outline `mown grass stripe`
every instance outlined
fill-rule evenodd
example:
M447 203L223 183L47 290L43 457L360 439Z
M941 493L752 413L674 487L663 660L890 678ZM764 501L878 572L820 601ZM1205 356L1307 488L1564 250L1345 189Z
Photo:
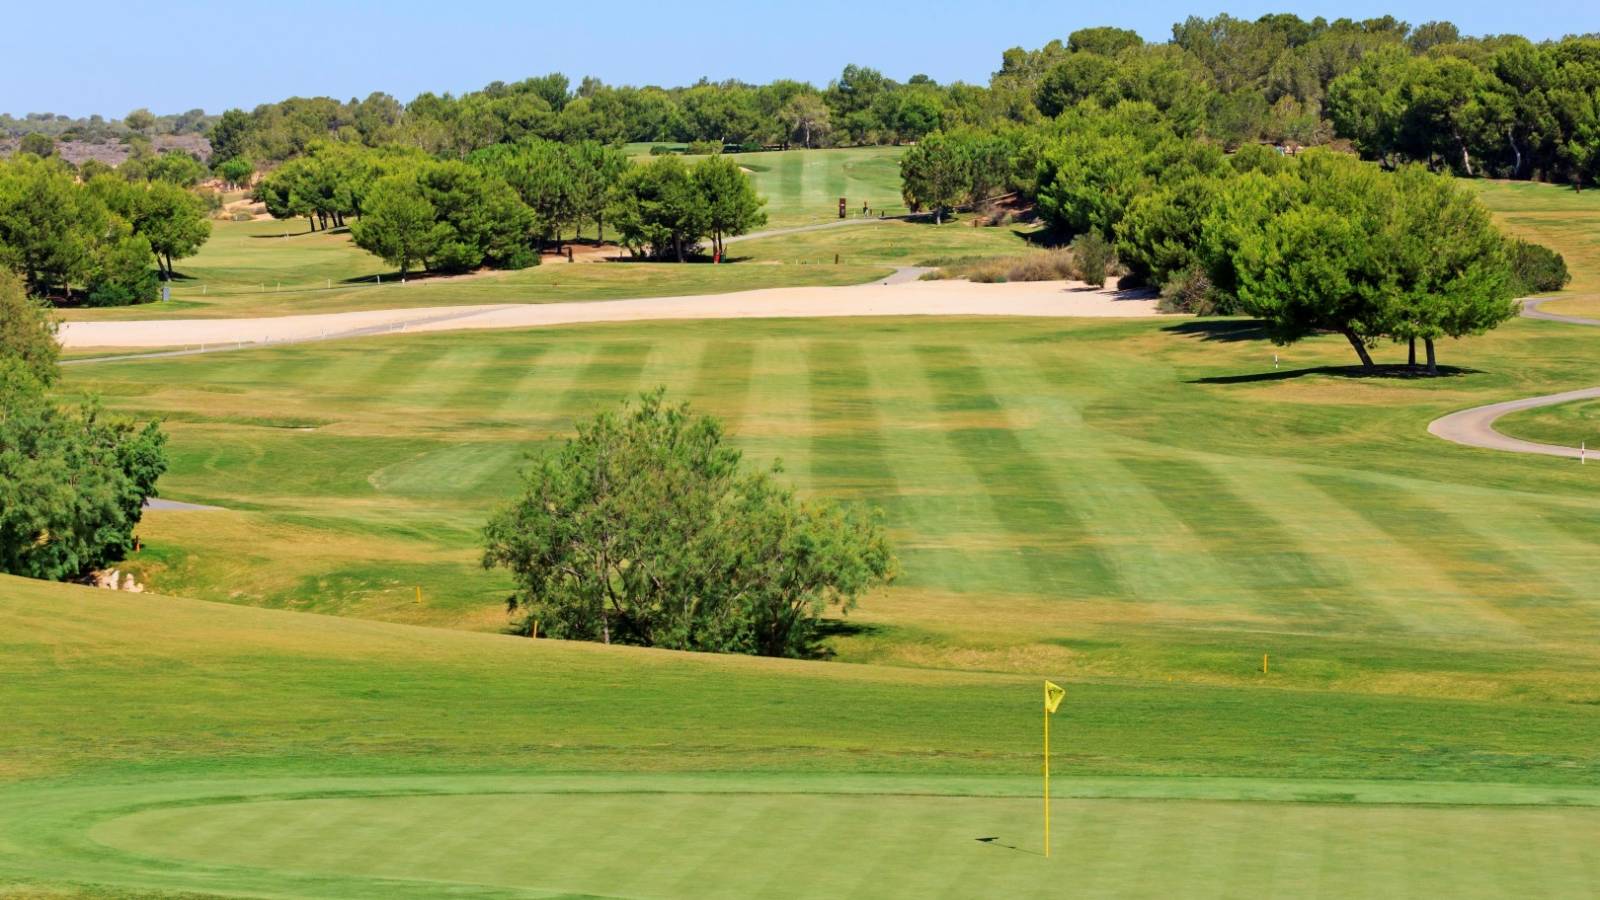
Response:
M1081 515L1053 483L1048 466L1020 443L1000 401L989 391L987 375L966 347L942 345L918 345L915 349L943 420L945 436L990 498L996 520L1010 536L1037 592L1046 596L1109 597L1124 593L1112 566L1106 561Z
M1360 514L1305 479L1302 469L1262 460L1247 469L1222 472L1234 491L1259 508L1284 507L1285 498L1293 498L1292 508L1276 518L1282 528L1303 546L1315 547L1320 564L1352 586L1345 620L1338 625L1342 632L1373 637L1398 634L1432 638L1470 636L1501 640L1522 635L1522 628L1491 606L1463 589L1435 559L1394 541Z
M1353 475L1329 474L1307 476L1307 480L1373 524L1391 539L1412 548L1417 554L1438 559L1440 566L1450 572L1463 591L1490 604L1513 621L1539 632L1580 624L1592 626L1593 618L1580 599L1525 560L1504 542L1468 526L1462 518L1417 491L1398 495L1392 487Z
M1228 569L1236 582L1254 595L1260 608L1288 621L1300 620L1337 621L1345 616L1355 585L1329 569L1274 518L1235 492L1228 482L1204 464L1174 457L1129 457L1118 461L1131 475L1144 483L1178 519L1201 538L1210 555Z
M692 399L697 409L717 415L731 435L736 433L746 414L752 369L754 362L754 345L749 341L714 340L703 343L692 388Z
M884 430L884 449L898 489L896 497L880 497L904 569L898 585L907 590L927 589L978 596L1023 593L1029 584L1028 574L1018 557L1007 548L995 546L1006 532L995 517L992 499L975 486L965 462L935 428L939 423L936 401L915 356L903 345L874 346L870 388L876 397L894 399L882 409L889 425Z
M1068 485L1074 502L1128 593L1128 598L1174 605L1238 604L1240 592L1230 573L1209 556L1204 545L1148 488L1115 462L1115 457L1127 453L1128 440L1085 423L1078 398L1056 380L1060 360L1036 351L1026 355L1026 365L1009 366L1002 375L1010 391L1010 403L1028 412L1032 427L1015 429L1019 441L1048 464L1059 485ZM1004 356L997 350L989 358Z
M828 490L842 489L874 497L894 495L897 491L893 469L888 462L881 418L876 408L861 347L853 342L810 342L805 349L811 400L811 445L814 478L825 483Z
M548 344L501 338L504 342L495 347L481 349L480 357L468 372L455 378L456 389L448 395L445 408L459 415L474 415L488 408L497 408L518 384L521 373L530 368L535 368L548 348Z
M591 359L586 363L575 381L562 396L560 407L562 413L574 419L584 419L605 408L613 406L635 393L654 343L644 341L602 343Z

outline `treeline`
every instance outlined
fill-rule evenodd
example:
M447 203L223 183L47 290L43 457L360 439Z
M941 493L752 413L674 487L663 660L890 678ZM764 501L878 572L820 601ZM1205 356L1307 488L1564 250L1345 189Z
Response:
M760 86L731 81L676 88L612 86L588 77L573 89L565 75L552 74L508 84L499 82L460 96L425 93L406 104L383 92L346 103L329 98L295 98L256 107L253 111L228 110L210 133L214 161L243 158L264 166L303 154L318 142L332 140L374 147L397 145L418 148L430 154L463 158L485 147L535 138L567 142L594 141L605 144L645 141L704 142L747 149L769 146L806 147L914 141L947 123L983 114L976 106L984 90L966 85L941 86L922 75L900 84L871 68L849 66L825 89L787 79Z
M723 237L747 232L765 222L762 204L745 174L730 160L716 155L689 166L672 156L637 167L617 148L590 141L570 144L527 138L515 144L497 144L475 152L464 160L434 157L418 149L394 146L373 149L332 142L314 143L304 155L277 168L258 182L253 195L278 218L305 217L313 230L348 225L355 243L395 266L403 276L416 269L458 273L484 267L515 269L538 264L540 252L592 226L601 241L610 222L623 245L635 256L683 261L709 238L713 254L721 255Z
M1328 111L1339 135L1349 138L1364 157L1391 165L1403 161L1418 161L1466 175L1559 181L1581 187L1600 178L1600 40L1593 37L1536 45L1516 37L1442 43L1418 57L1388 47L1367 55L1359 65L1330 85Z
M74 117L46 112L27 114L19 118L0 112L0 135L19 138L32 134L63 141L81 141L95 143L123 140L135 135L149 136L162 135L205 134L219 118L200 109L193 109L180 114L158 115L142 108L131 111L121 120L105 118L97 114L84 117Z
M210 236L207 201L184 186L199 165L194 161L167 163L164 156L139 169L112 170L108 167L75 172L62 161L24 154L0 163L0 267L20 276L29 295L92 306L126 305L151 301L158 295L160 277L172 278L174 261L193 255Z
M1315 149L1294 157L1272 148L1249 144L1230 154L1217 143L1185 134L1173 120L1150 103L1124 101L1107 110L1085 101L1040 126L989 132L966 130L936 135L907 152L901 164L907 202L947 206L983 198L1000 188L1018 191L1058 235L1093 235L1110 245L1133 281L1161 287L1165 305L1173 311L1245 313L1262 318L1274 339L1286 343L1322 330L1344 335L1367 367L1374 365L1369 348L1386 338L1425 348L1429 370L1435 370L1435 340L1481 333L1513 315L1515 295L1560 288L1568 278L1563 260L1546 249L1502 236L1474 194L1448 177L1411 163L1390 171L1347 154Z
M107 415L92 401L72 410L59 407L46 393L58 374L54 326L47 309L28 296L20 279L10 272L0 271L0 573L55 580L80 577L125 557L137 545L133 533L147 498L155 495L155 483L166 469L163 434L155 422L141 425Z
M210 133L216 160L247 159L264 166L301 155L319 141L416 147L430 154L462 158L491 145L535 138L567 142L676 141L752 149L918 142L933 132L1039 123L1087 101L1105 109L1126 101L1151 103L1182 135L1204 138L1232 148L1255 142L1314 145L1349 139L1365 154L1388 162L1421 161L1467 174L1590 180L1600 162L1600 116L1595 99L1600 83L1600 40L1590 35L1537 44L1515 35L1465 37L1448 21L1414 26L1388 16L1358 21L1273 14L1254 19L1192 17L1174 26L1170 42L1147 43L1134 31L1105 27L1084 29L1037 49L1008 49L987 85L938 83L920 74L900 83L869 67L850 65L824 88L786 79L759 86L731 80L676 88L613 86L588 77L574 87L560 73L490 86L460 96L424 94L406 104L379 92L359 101L297 98L223 114Z

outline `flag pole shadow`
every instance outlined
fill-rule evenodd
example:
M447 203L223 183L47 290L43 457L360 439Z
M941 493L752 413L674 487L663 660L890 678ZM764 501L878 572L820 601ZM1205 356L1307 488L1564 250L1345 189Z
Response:
M1037 856L1043 858L1043 853L1039 851L1001 842L998 837L980 837L975 840L988 846L1001 848L1025 854Z

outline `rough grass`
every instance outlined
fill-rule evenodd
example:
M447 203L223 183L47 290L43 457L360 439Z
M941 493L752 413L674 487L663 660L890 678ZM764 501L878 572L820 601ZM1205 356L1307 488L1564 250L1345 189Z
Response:
M979 283L1073 280L1077 278L1077 267L1072 253L1065 249L1053 249L1012 256L960 261L940 267L936 273L939 278L952 279L964 279Z
M1515 412L1497 419L1494 426L1497 431L1516 437L1539 442L1564 446L1577 446L1581 444L1600 449L1600 401L1587 400Z

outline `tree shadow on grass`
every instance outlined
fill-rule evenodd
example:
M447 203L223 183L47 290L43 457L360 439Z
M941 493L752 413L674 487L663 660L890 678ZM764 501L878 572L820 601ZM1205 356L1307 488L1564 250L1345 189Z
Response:
M1166 326L1162 330L1169 333L1193 337L1208 341L1231 342L1267 340L1268 335L1263 324L1259 320L1245 319L1193 319Z
M1423 368L1397 364L1393 365L1379 365L1369 370L1358 365L1342 366L1322 366L1223 376L1211 376L1188 380L1188 384L1213 384L1218 385L1284 381L1315 375L1352 379L1386 379L1391 380L1430 379L1480 374L1480 370L1467 367L1439 366L1437 375L1431 375Z
M835 658L836 654L832 648L825 646L824 642L830 638L870 636L882 633L884 629L880 626L848 621L843 619L823 618L818 623L814 632L812 645L804 658L823 660Z

